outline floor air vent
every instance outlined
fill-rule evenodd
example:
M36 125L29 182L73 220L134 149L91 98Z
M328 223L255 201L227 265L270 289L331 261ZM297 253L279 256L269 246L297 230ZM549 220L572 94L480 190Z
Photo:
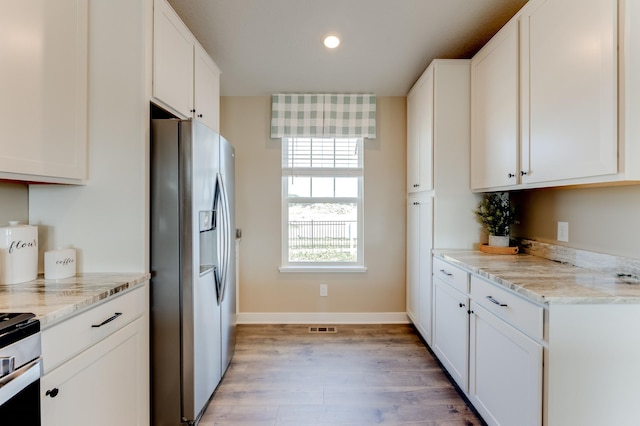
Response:
M313 327L309 327L309 333L337 333L337 328L333 326L311 326Z

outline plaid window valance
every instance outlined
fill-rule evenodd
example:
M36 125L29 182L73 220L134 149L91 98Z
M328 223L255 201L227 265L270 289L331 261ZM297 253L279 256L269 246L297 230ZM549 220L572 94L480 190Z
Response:
M271 138L292 137L353 137L376 138L376 96L371 94L273 94L272 102Z

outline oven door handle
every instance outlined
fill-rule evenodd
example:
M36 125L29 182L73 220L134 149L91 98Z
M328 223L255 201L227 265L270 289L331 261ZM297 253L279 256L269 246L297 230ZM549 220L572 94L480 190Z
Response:
M0 405L2 405L8 401L29 385L38 380L39 380L42 375L42 358L38 358L34 360L0 379Z

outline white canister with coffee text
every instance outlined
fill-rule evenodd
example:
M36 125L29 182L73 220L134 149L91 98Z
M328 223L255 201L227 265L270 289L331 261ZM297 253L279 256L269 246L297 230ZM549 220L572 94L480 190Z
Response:
M48 280L51 279L61 279L75 276L76 272L76 251L70 248L66 249L58 248L58 249L44 252L44 278Z
M31 281L37 279L38 261L38 233L37 226L27 225L22 225L15 221L10 221L8 226L0 226L0 284L16 284Z

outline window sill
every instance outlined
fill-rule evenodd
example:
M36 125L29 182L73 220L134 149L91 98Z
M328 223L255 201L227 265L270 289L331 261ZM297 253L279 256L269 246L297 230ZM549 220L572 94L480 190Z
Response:
M337 266L333 265L329 266L320 266L315 265L311 266L282 266L278 268L281 273L363 273L367 272L367 268L364 266Z

